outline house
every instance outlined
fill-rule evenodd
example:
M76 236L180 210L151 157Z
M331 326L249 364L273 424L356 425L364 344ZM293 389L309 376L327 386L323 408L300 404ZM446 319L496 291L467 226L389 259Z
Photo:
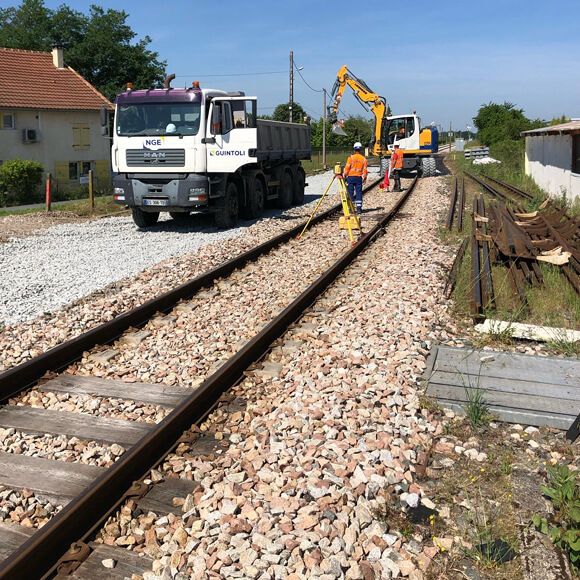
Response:
M580 198L580 119L575 119L570 122L553 126L522 132L521 135L525 137L525 168L526 174L530 175L539 186L552 196L558 197L565 195L568 202Z
M103 105L112 110L114 106L80 75L64 64L62 47L55 47L52 53L4 48L0 48L0 162L16 158L38 161L44 165L46 173L51 173L58 187L67 188L81 185L81 176L86 176L91 169L99 187L110 183L110 140L101 136L99 111Z

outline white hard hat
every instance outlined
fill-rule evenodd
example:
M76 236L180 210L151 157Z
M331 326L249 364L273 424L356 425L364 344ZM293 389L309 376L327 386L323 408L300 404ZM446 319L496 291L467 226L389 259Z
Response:
M177 128L175 124L171 123L169 123L166 128L166 133L173 133L177 132Z
M362 149L362 144L359 142L355 142L353 148L356 149Z

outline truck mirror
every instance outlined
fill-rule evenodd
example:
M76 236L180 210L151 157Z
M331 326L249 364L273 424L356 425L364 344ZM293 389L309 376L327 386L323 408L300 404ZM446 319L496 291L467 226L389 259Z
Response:
M100 110L100 115L101 135L104 136L108 136L109 132L108 121L108 112L105 106L102 106Z
M212 130L214 134L221 134L221 110L219 106L214 105L212 112Z

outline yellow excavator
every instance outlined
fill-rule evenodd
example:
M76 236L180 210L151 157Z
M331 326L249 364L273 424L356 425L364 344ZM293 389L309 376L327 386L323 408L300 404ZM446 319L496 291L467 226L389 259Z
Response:
M367 111L371 111L375 118L373 136L369 145L370 154L381 158L381 173L383 174L387 167L395 144L399 144L404 153L404 170L411 172L416 172L425 177L436 175L436 167L434 155L438 150L438 132L434 127L421 128L421 121L414 110L412 114L386 117L386 100L372 91L364 81L351 73L345 64L339 71L330 96L332 104L328 106L327 120L332 124L332 133L340 135L346 135L337 116L339 106L347 86L351 88L355 97Z

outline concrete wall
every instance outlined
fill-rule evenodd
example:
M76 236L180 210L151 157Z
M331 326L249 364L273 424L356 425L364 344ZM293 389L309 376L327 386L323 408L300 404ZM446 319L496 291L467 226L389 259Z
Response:
M580 175L571 173L572 159L572 135L543 135L541 136L526 136L525 172L530 175L539 186L552 196L559 196L566 195L567 200L571 201L580 197Z
M90 161L95 179L99 171L99 186L105 186L109 179L109 170L104 168L110 167L110 140L101 136L99 112L46 111L6 110L1 111L14 114L15 122L15 129L0 129L0 160L4 161L16 158L38 161L44 165L46 174L50 172L58 186L62 188L80 186L79 180L68 181L68 162ZM73 147L73 125L89 126L89 148L83 149ZM23 142L23 129L33 129L39 131L40 141L28 143Z

